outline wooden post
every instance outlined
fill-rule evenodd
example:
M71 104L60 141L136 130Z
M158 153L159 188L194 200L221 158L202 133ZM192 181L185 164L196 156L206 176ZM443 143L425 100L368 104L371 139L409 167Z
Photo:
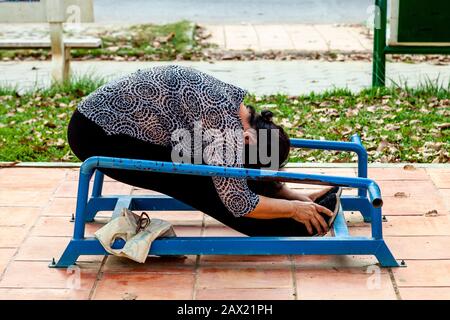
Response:
M70 57L66 57L67 52L64 45L63 34L64 11L64 7L59 0L47 0L47 19L49 23L50 31L51 48L52 58L52 77L55 82L63 82L69 80L70 68L69 61Z

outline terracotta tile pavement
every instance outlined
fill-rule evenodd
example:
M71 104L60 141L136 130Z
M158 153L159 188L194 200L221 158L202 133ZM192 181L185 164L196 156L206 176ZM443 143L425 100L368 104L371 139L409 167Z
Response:
M195 278L194 274L190 272L169 274L165 273L136 273L128 272L126 273L105 273L98 283L93 295L93 299L115 299L120 300L132 296L138 299L152 299L156 300L171 299L192 299L193 295L193 289Z
M405 287L398 289L403 300L450 300L450 287L413 287L409 288Z
M78 169L16 168L0 168L0 299L242 299L449 299L450 293L450 169L437 169L369 168L369 176L379 182L384 198L383 214L389 219L383 226L386 241L397 258L406 260L407 268L380 269L375 258L371 256L188 256L184 259L149 257L144 265L116 257L81 256L75 269L51 269L47 267L53 257L58 258L69 241L73 231L73 224L68 221L74 211L78 173ZM151 212L150 216L165 219L174 224L177 234L181 236L243 236L200 212L165 212ZM105 194L155 194L144 190L130 187L105 177ZM288 168L293 171L320 174L355 176L355 168ZM363 223L359 213L347 213L351 234L370 234L370 225ZM106 222L109 213L100 212L94 223L86 224L86 234L92 234ZM313 192L318 186L296 186ZM424 214L435 209L438 216ZM355 194L355 190L348 189L346 194Z
M365 268L355 268L307 269L297 270L296 274L298 299L371 299L396 299L396 295L389 274L384 270L374 267L366 270Z

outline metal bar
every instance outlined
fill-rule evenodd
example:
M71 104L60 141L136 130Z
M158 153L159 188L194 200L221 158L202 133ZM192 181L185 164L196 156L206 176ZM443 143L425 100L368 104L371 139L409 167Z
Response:
M367 152L364 148L361 143L349 142L334 141L324 140L317 140L301 139L294 138L290 139L291 147L298 148L309 148L314 149L329 150L344 151L355 152L359 156L363 156Z
M347 225L345 219L344 213L341 207L336 217L334 222L333 227L334 236L337 238L348 237L349 233Z
M331 238L285 237L176 237L174 238L159 238L152 243L149 255L256 255L302 255L309 254L358 255L375 255L383 267L395 267L399 266L383 240L379 240L363 237ZM96 238L91 237L81 240L71 240L63 255L56 265L51 266L58 268L65 268L75 263L76 259L79 255L109 255ZM117 240L112 247L117 249L123 247L125 241Z
M363 255L374 254L384 240L376 240L365 237L332 238L328 237L175 237L173 238L159 238L153 242L149 254L154 255L179 255L183 254L192 255L238 255L242 254L249 255L298 254L335 254L339 255L348 254L359 254ZM87 238L83 240L77 240L78 251L83 255L106 255L107 253L96 238ZM117 240L112 247L117 249L124 245L124 240Z
M290 139L292 147L297 148L309 148L329 150L348 151L355 152L358 157L358 176L360 177L367 178L367 165L368 157L367 152L363 146L360 138L358 134L354 134L351 138L351 142L343 142L320 140L294 139ZM364 197L368 196L366 190L360 188L358 191L359 196Z
M381 239L383 238L382 233L382 216L381 209L372 207L370 208L371 212L371 223L372 237L375 239Z
M77 200L75 221L74 230L74 234L73 239L83 239L85 230L86 210L89 188L89 182L92 176L93 170L89 172L84 172L80 171L78 186Z
M137 195L133 197L133 209L140 210L167 211L196 211L196 209L180 201L169 196L163 195ZM92 212L103 211L112 211L115 207L119 198L128 196L113 195L109 196L104 196L92 198L89 200L87 210L90 214Z
M97 168L118 168L126 170L134 170L192 175L209 176L216 176L260 180L265 180L284 181L296 183L302 183L324 185L334 185L367 189L369 193L369 198L374 205L381 205L382 203L380 190L375 181L365 178L359 178L296 173L279 171L252 169L230 167L203 165L197 165L167 162L118 158L100 157L91 157L84 161L79 172L91 171Z
M113 212L111 220L112 219L119 217L121 213L123 208L131 209L133 202L133 198L130 196L123 196L119 197Z
M362 198L363 197L347 196L342 196L341 199L341 204L343 208L344 211L359 211L362 215L364 219L364 222L371 222L371 212L370 210L372 206L371 204L366 197Z
M104 174L98 170L96 170L94 180L93 188L92 193L92 197L100 197L102 193L103 184L104 180Z
M392 253L389 249L387 245L384 241L379 242L379 246L376 251L375 255L377 259L382 267L400 267L403 266L399 264L396 260ZM377 241L381 241L379 240L374 240Z
M88 202L87 204L86 213L86 217L85 221L88 222L92 222L99 211L110 211L114 210L114 208L117 202L118 198L118 196L102 196L98 197L91 197Z
M368 169L367 165L368 159L368 155L366 150L363 146L359 135L355 134L351 136L351 141L356 144L361 146L363 150L361 150L358 154L358 177L367 178L368 176ZM367 191L361 188L357 190L360 197L367 197Z

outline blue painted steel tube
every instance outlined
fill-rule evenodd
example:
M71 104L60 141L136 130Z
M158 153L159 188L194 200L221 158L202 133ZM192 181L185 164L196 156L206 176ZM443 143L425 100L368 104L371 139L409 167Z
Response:
M363 146L359 135L355 134L351 136L351 141L361 146L363 150L358 153L358 177L367 178L368 176L368 168L367 164L368 160L368 155L366 150ZM362 189L358 189L358 195L361 197L366 197L367 195L366 191Z
M85 228L86 210L88 198L89 187L89 183L93 173L94 169L89 170L80 170L78 186L77 200L74 231L73 239L84 239Z
M341 239L325 237L240 237L176 237L174 238L159 238L153 242L149 254L158 255L200 254L203 255L238 255L242 254L249 255L296 254L331 254L340 255L353 254L360 255L375 254L378 247L385 245L383 240L376 240L364 237L341 238ZM80 241L74 241L79 250L86 255L108 254L97 239L93 238L87 238ZM112 247L116 249L122 248L124 244L124 240L116 240Z
M104 178L104 174L98 170L96 170L95 175L92 193L92 197L97 197L101 196Z
M344 151L355 152L358 157L358 177L367 178L367 165L368 157L367 152L363 146L360 138L358 134L354 134L351 138L351 142L344 142L321 140L294 139L290 139L292 147L299 148L307 148L316 149L331 150ZM367 197L366 190L360 188L358 191L358 195L361 197Z
M91 172L97 168L118 168L128 170L136 170L157 172L181 174L208 176L215 176L250 179L257 180L270 180L283 181L297 183L303 183L325 185L336 185L355 188L362 188L368 191L370 200L375 207L380 207L382 204L381 193L377 184L372 180L365 178L360 178L307 174L279 171L252 169L217 166L184 164L169 162L103 157L91 157L84 161L80 169L80 174Z

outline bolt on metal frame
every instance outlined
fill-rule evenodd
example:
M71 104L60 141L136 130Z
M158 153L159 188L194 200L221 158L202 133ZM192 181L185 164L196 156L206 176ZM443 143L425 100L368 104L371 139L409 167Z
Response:
M184 164L156 161L103 157L92 157L84 161L80 168L76 211L73 237L59 260L51 262L50 267L66 268L74 264L80 255L108 255L96 237L85 237L85 224L93 221L98 211L113 211L112 218L117 217L124 207L132 210L187 211L195 209L171 197L156 195L143 196L124 195L106 196L101 194L104 176L98 169L108 168L194 175L232 177L259 180L272 180L312 184L341 186L358 189L358 194L353 196L342 196L341 207L333 227L334 237L187 237L159 238L153 242L149 254L154 255L308 255L374 255L382 267L396 267L400 266L390 251L382 236L382 201L380 189L375 181L367 178L367 154L358 135L353 135L350 142L321 141L300 139L291 139L292 148L310 148L354 152L358 155L358 177L347 177L296 173L292 172L225 167L219 166ZM360 211L365 221L371 223L371 237L350 236L343 213L344 210ZM95 173L92 195L88 196L90 180ZM114 249L123 247L124 241L118 239L113 245Z

